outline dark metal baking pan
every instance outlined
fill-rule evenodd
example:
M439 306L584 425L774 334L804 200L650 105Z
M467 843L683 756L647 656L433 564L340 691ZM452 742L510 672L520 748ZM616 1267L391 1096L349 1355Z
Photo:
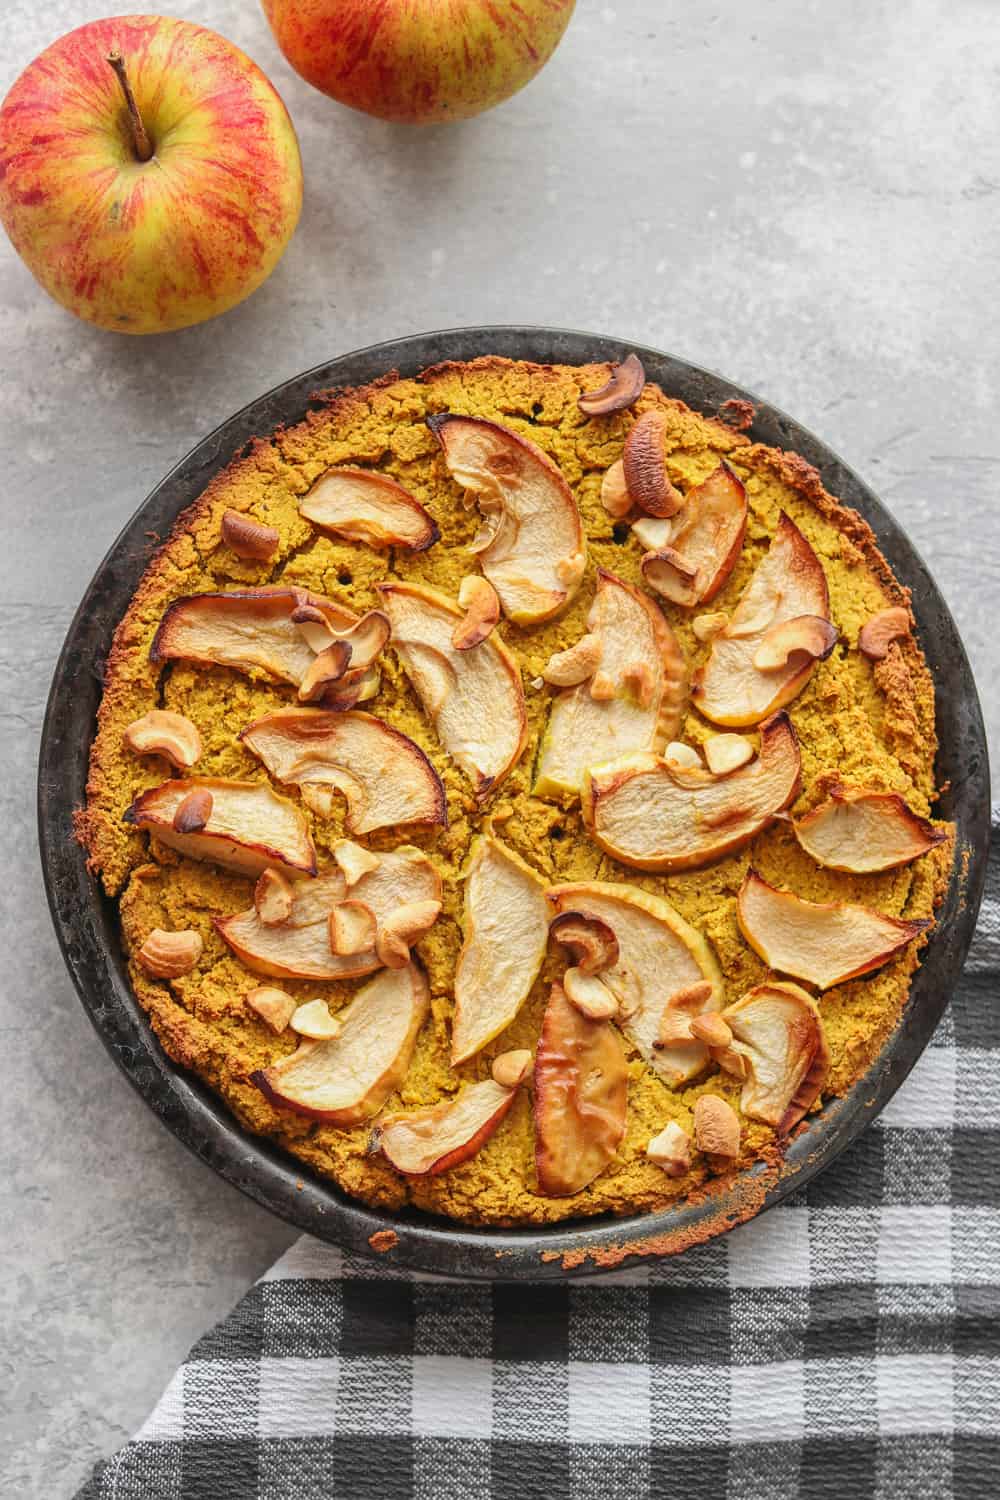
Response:
M135 1088L179 1139L230 1183L296 1226L355 1253L372 1254L371 1236L390 1229L399 1237L382 1263L472 1278L523 1279L585 1274L639 1257L674 1253L782 1200L823 1169L868 1126L899 1086L928 1042L950 997L971 941L985 873L989 809L989 775L983 722L971 671L952 617L921 558L870 488L819 440L779 410L710 372L652 349L639 349L649 378L702 413L714 415L725 401L750 400L755 410L752 438L797 452L817 468L828 491L866 517L898 578L912 590L919 637L934 677L937 695L939 812L958 827L955 863L934 932L916 974L902 1021L873 1065L847 1096L830 1102L791 1143L781 1167L754 1166L725 1191L658 1214L501 1231L471 1229L415 1212L394 1215L368 1210L270 1144L243 1131L216 1096L166 1058L130 989L120 945L115 905L104 897L72 835L72 815L84 800L88 756L101 690L100 675L114 632L149 561L150 533L166 536L174 521L251 437L303 419L317 390L366 383L394 369L409 376L432 364L493 353L517 359L575 364L621 358L630 347L613 338L541 327L481 327L428 334L372 346L306 372L245 407L198 444L155 488L124 529L101 564L76 613L55 671L41 741L38 797L41 851L50 909L65 959L83 1004L106 1047Z

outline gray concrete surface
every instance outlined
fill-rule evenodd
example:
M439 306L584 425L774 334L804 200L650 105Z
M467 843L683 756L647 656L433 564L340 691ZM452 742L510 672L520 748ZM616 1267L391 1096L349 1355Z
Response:
M300 131L308 188L302 227L274 277L250 302L218 322L173 336L134 341L86 328L48 301L5 241L0 244L0 440L4 456L0 601L3 911L0 1261L0 1489L7 1496L65 1496L142 1418L185 1349L291 1239L288 1231L191 1160L130 1092L91 1033L64 973L44 906L32 824L36 744L51 667L76 601L114 534L156 479L208 428L270 385L338 352L393 335L448 325L525 320L587 327L657 344L755 387L818 431L876 485L926 555L965 632L997 744L998 469L996 276L1000 255L999 9L993 0L726 0L686 6L671 0L585 0L555 61L524 95L465 127L411 133L353 115L313 92L284 65L257 7L244 0L171 0L169 11L208 23L243 45L279 85ZM126 7L81 0L7 0L0 10L0 89L63 30Z

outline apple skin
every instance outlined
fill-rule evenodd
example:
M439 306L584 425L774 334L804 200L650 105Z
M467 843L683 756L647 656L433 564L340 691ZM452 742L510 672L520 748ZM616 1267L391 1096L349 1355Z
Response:
M0 219L16 249L45 290L78 317L105 328L137 334L176 330L216 316L248 297L275 268L297 224L302 201L302 173L296 134L281 99L259 68L235 46L209 30L185 21L142 15L96 21L70 32L44 51L16 80L0 109ZM142 120L154 145L154 157L143 163L135 152L122 87L107 59L114 48L121 52Z
M561 38L572 16L576 0L425 0L262 0L263 8L285 57L304 79L339 102L388 121L412 124L444 123L468 118L499 104L527 84L545 65Z

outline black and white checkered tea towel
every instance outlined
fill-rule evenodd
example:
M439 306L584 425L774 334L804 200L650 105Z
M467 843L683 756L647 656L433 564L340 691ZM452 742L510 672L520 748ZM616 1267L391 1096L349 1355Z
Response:
M929 1049L874 1126L809 1187L758 1220L671 1260L569 1285L471 1285L389 1270L304 1237L191 1352L139 1434L94 1475L77 1500L650 1500L982 1500L1000 1496L1000 841L996 827L987 894L974 949L958 992Z

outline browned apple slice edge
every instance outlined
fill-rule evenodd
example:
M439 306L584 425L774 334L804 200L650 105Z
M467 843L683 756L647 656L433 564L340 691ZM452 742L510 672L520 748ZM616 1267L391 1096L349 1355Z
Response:
M422 971L412 963L404 969L384 970L370 981L335 1018L340 1023L337 1035L328 1041L303 1041L297 1050L267 1068L254 1071L249 1078L272 1105L336 1127L350 1128L373 1117L406 1077L417 1036L430 1008L428 985ZM338 1067L347 1075L337 1105L317 1103L325 1079L327 1088ZM384 1048L380 1056L374 1050L379 1044ZM351 1088L362 1090L351 1098Z
M300 514L318 529L377 547L403 546L412 554L426 551L440 539L440 529L423 504L397 481L379 471L347 466L335 466L319 477L299 503ZM350 489L357 490L355 516L338 514L338 503L333 494L334 486L342 489L339 510L350 510ZM366 507L382 517L376 519L364 513Z
M637 869L668 872L702 867L744 847L794 801L801 782L801 757L791 721L783 710L761 726L758 758L720 776L702 768L687 769L654 755L637 755L591 768L585 775L580 801L584 823L596 843L615 858ZM668 848L666 834L675 829L673 849Z
M163 843L192 858L218 863L242 873L259 875L270 865L278 864L314 876L317 868L316 855L307 820L295 803L276 794L266 782L246 782L216 778L172 778L138 795L123 816L124 823L153 832ZM178 831L173 820L184 801L197 792L207 792L211 798L208 819L195 832ZM261 832L245 838L238 830L239 818L235 816L235 807L251 804L259 815ZM272 842L265 828L268 817L274 822L280 817L284 825L283 842Z
M534 1105L536 1136L535 1161L539 1190L548 1197L570 1196L588 1186L613 1160L626 1130L628 1068L624 1050L610 1020L594 1021L573 1006L558 981L552 986L536 1054L534 1077Z
M465 1086L453 1097L432 1106L387 1117L376 1130L378 1147L391 1165L407 1176L437 1176L476 1155L491 1137L509 1112L517 1095L517 1086L507 1088L490 1078Z
M721 1050L734 1049L747 1066L739 1105L744 1115L771 1125L779 1136L787 1134L818 1098L826 1076L829 1055L821 1014L814 998L795 983L769 980L752 988L720 1014L733 1036Z
M298 587L276 585L245 589L208 591L175 599L164 611L149 650L150 661L157 664L174 659L188 660L198 665L227 665L239 670L238 652L242 642L253 639L258 626L266 620L292 622L293 612L307 609L323 617L333 630L349 629L358 622L358 616L352 611L325 597ZM299 683L302 674L298 668L289 664L286 646L286 660L275 654L269 660L258 653L251 666L281 681ZM223 656L217 643L211 650L203 639L200 649L193 642L198 630L212 629L224 632L236 620L232 644L235 655ZM266 644L277 653L282 642L270 640ZM301 655L308 662L309 653L307 648Z
M379 717L355 709L342 712L303 707L277 709L246 726L238 737L262 762L275 779L289 785L324 784L326 774L347 799L347 831L359 835L398 824L447 825L447 802L443 783L426 753L408 736ZM337 780L337 771L348 781Z
M901 949L928 930L931 920L894 918L867 907L843 902L815 903L772 885L751 868L747 872L737 897L737 920L745 940L773 970L810 982L822 991L872 972L891 960Z
M949 833L914 813L898 793L836 786L830 788L829 796L808 813L791 823L800 846L820 865L849 873L864 874L897 868L918 858L947 841Z
M575 595L582 581L586 562L586 539L575 497L561 469L540 446L511 428L489 419L448 411L427 416L427 424L439 443L452 477L477 499L490 528L486 547L479 551L480 567L496 590L505 615L519 626L541 623L559 613ZM520 503L533 493L536 502Z

